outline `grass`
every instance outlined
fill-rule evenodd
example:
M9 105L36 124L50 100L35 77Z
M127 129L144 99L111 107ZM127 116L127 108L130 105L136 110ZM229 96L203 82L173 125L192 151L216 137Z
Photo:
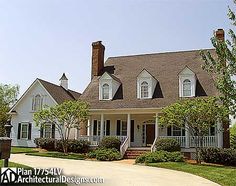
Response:
M82 160L86 159L86 156L83 154L71 153L65 154L61 152L38 152L34 153L26 153L26 155L39 156L47 157L58 158L69 159Z
M223 186L235 186L236 184L236 168L234 167L219 166L209 165L201 165L191 164L183 162L166 162L162 163L150 163L146 165L150 166L164 168L181 171L189 173L200 176L207 179L217 183Z
M12 154L27 153L31 153L38 152L35 148L23 147L11 147L11 152Z
M9 167L14 167L28 169L33 169L31 167L24 165L12 162L9 162ZM67 184L59 183L55 184L43 184L45 186L67 186ZM3 160L0 160L0 167L3 167ZM32 184L35 186L41 186L42 184ZM25 185L30 185L28 184L21 184L22 186Z

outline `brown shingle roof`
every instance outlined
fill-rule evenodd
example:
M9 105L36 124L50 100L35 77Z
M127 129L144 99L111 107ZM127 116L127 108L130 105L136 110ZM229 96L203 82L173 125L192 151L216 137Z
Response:
M81 96L80 99L85 100L90 104L91 109L107 109L130 108L159 108L164 107L174 102L179 99L179 83L178 74L187 66L195 73L197 78L196 93L197 96L212 96L218 94L211 76L203 70L201 66L203 62L199 54L199 50L194 50L192 51L171 52L165 53L149 54L129 56L113 57L107 59L104 70L118 78L122 83L113 100L109 101L99 101L99 77L94 77ZM156 78L158 82L154 94L153 99L142 100L137 98L137 75L145 68L152 76ZM208 50L213 53L214 49Z
M40 82L49 93L54 99L58 104L59 104L65 101L66 100L78 100L81 94L72 90L67 90L62 87L46 81L41 79L38 79Z

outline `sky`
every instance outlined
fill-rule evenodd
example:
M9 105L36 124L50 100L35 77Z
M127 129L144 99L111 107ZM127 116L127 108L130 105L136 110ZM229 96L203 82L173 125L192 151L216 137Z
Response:
M231 0L146 0L122 0L118 1L106 0L33 0L0 0L0 83L7 84L19 84L21 95L37 77L54 83L59 85L59 79L64 71L69 79L69 88L81 92L84 90L90 81L91 65L91 43L100 39L106 48L105 53L105 60L109 57L116 56L186 50L212 48L210 40L215 29L222 28L228 30L231 26L227 17L228 5L234 8L233 4Z

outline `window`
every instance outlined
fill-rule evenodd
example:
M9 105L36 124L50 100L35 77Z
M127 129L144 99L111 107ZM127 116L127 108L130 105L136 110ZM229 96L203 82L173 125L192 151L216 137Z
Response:
M149 89L148 85L149 84L145 81L141 83L141 98L148 98L149 96L148 87Z
M28 124L26 123L22 123L21 130L21 139L28 139Z
M108 84L104 84L102 87L102 99L105 100L109 99L109 85Z
M167 136L185 136L185 128L181 127L180 129L180 127L172 126L168 126L167 129Z
M47 138L51 138L52 136L52 125L50 124L46 124L45 126L44 133L44 137Z
M191 96L191 81L189 79L185 79L183 82L183 95L184 97L188 97Z
M116 135L119 136L127 136L127 121L117 120L117 128Z
M42 107L42 98L39 94L35 96L34 96L32 100L32 109L33 111L37 111L41 109Z

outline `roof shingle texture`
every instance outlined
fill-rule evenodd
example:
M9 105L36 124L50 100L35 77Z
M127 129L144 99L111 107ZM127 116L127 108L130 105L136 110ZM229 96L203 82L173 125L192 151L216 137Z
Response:
M78 100L81 94L72 90L67 90L62 87L46 81L41 79L38 79L40 82L53 98L58 104L60 104L66 100Z
M213 82L213 78L206 72L202 68L203 60L202 60L198 50L192 51L173 52L154 54L149 54L130 56L112 57L107 59L104 70L118 78L122 83L112 101L99 101L99 77L94 77L81 96L80 99L85 100L90 104L91 109L111 109L134 108L161 108L171 104L180 99L179 96L179 80L178 75L186 66L192 70L196 75L197 79L196 92L196 96L213 96L218 94ZM152 99L137 99L137 77L143 69L146 69L152 76L156 78L158 82ZM214 54L214 50L211 49L210 52Z

